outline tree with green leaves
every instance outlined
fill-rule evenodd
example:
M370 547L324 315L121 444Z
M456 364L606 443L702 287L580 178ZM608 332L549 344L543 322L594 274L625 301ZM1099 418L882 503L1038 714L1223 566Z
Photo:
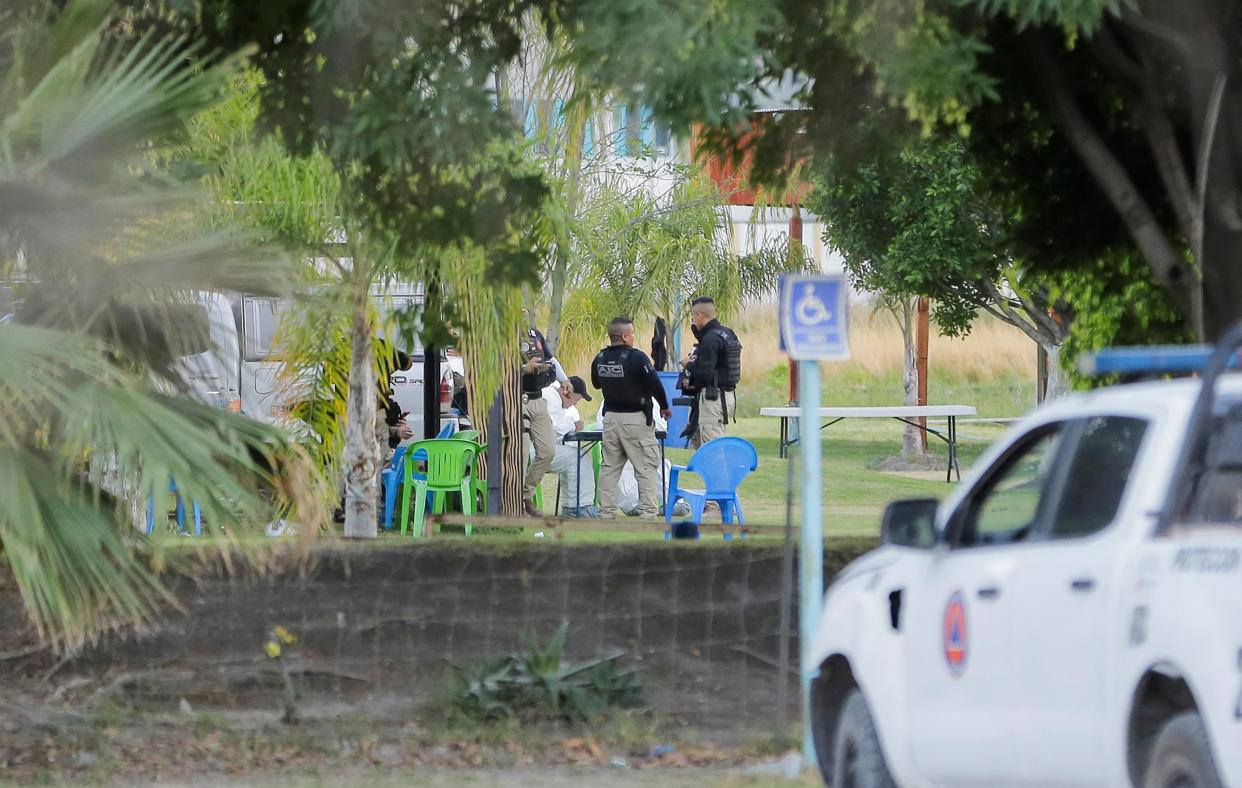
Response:
M1074 314L1071 304L1053 299L1050 288L1029 274L1024 264L1011 257L1004 237L1005 217L990 208L978 191L980 175L960 139L939 137L914 142L904 150L879 153L871 161L844 169L833 166L833 157L824 156L817 171L817 186L806 202L825 222L825 241L840 252L855 288L876 293L898 318L905 341L905 404L916 404L918 387L913 332L914 303L920 296L931 299L931 317L945 336L965 336L978 314L986 312L1020 329L1049 355L1048 396L1056 397L1065 390L1057 359ZM916 444L908 430L905 454Z
M71 649L107 628L151 620L160 605L174 602L154 571L163 561L159 529L149 540L135 531L149 505L156 512L168 509L170 478L183 498L197 502L209 524L228 538L273 517L273 492L297 494L302 484L297 456L280 432L195 399L179 359L207 347L207 325L193 293L224 288L276 293L290 281L285 264L226 226L203 232L193 220L199 195L159 166L160 157L184 140L187 120L212 102L236 64L226 59L209 68L188 68L186 58L199 52L183 40L150 38L128 47L110 39L108 4L76 0L63 13L42 2L8 12L0 57L0 236L4 241L0 270L6 296L0 324L0 553L16 582L38 634Z
M540 171L522 154L520 129L509 112L496 103L492 77L517 53L519 20L534 3L491 0L427 5L385 0L343 5L271 0L258 9L250 0L212 0L176 8L133 0L131 23L135 32L172 24L192 31L225 53L248 49L261 74L259 127L275 131L289 152L302 157L323 156L340 187L333 220L350 256L341 258L339 284L350 309L350 364L343 468L346 482L345 536L375 537L378 454L373 436L377 400L370 285L392 279L426 285L426 305L417 322L426 343L448 344L450 324L469 338L474 320L487 327L488 342L501 342L488 313L461 308L468 301L480 307L478 296L461 297L463 288L482 287L502 306L511 303L507 290L535 281L546 234L543 207L547 189ZM478 361L478 385L496 387L501 383L500 346L492 343Z
M583 63L598 78L614 82L665 118L705 122L720 130L721 144L738 143L741 123L764 89L794 70L805 79L795 101L812 110L809 118L778 117L764 136L748 140L758 177L771 176L787 164L788 143L801 129L816 151L833 153L844 166L867 159L877 147L902 148L911 139L938 129L963 136L988 183L986 190L1006 217L1014 256L1040 271L1089 270L1096 260L1142 259L1150 276L1197 337L1210 340L1242 314L1242 271L1234 263L1242 247L1236 208L1242 173L1235 160L1242 120L1238 51L1242 20L1236 0L933 0L916 4L894 0L731 2L688 0L671 13L654 0L618 4L586 0L565 13L575 23L619 30L607 52L601 34L582 47ZM681 43L651 57L648 26ZM880 135L866 123L877 106L888 111Z

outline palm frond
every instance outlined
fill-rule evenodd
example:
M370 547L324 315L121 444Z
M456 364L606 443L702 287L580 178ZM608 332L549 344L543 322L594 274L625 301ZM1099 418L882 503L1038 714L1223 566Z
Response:
M287 263L222 225L205 234L191 212L201 198L161 168L157 153L176 142L191 115L211 103L234 66L229 61L197 69L185 55L202 52L180 40L146 40L124 50L104 41L107 3L76 0L64 9L19 18L0 94L0 237L5 241L3 267L20 301L11 320L0 325L0 543L39 632L71 648L106 628L149 621L170 598L145 562L159 559L160 540L138 535L149 499L157 510L169 503L168 480L174 479L183 498L198 502L210 524L234 537L266 517L305 479L305 459L279 430L177 395L181 382L172 369L177 357L202 341L203 328L186 318L196 290L279 291L287 279Z
M130 544L136 537L123 537L110 513L111 507L101 506L95 497L61 474L56 457L0 444L0 505L0 537L6 559L38 632L45 637L54 637L71 646L117 625L148 622L155 616L160 604L173 601L151 571L133 554Z

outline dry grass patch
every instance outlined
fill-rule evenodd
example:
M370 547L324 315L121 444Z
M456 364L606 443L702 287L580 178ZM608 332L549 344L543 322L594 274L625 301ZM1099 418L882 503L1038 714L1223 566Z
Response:
M929 362L941 374L969 381L985 381L1016 372L1025 380L1033 384L1036 347L1020 330L989 316L981 316L968 336L960 339L939 335L933 327L929 342ZM881 377L901 372L903 349L901 330L895 318L885 310L872 310L868 305L851 305L850 324L851 360L842 362L826 362L822 365L826 374L850 377ZM744 343L743 358L744 374L749 377L762 375L788 360L780 349L778 308L774 305L764 305L751 308L735 321L734 327Z

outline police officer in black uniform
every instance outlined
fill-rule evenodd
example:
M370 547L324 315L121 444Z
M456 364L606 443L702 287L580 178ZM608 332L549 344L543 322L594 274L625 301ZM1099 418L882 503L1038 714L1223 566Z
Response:
M608 331L611 344L596 356L591 365L592 384L603 392L603 425L602 458L599 480L599 518L616 518L617 486L626 459L632 463L639 489L639 514L644 518L658 517L661 481L659 445L655 437L651 413L652 401L658 403L665 420L672 416L664 389L648 357L634 346L634 326L628 317L616 317L609 324Z
M729 362L725 337L733 332L717 321L714 299L702 296L692 301L691 312L692 332L698 341L694 353L681 361L688 374L689 389L694 391L695 400L690 421L693 426L689 431L691 447L695 449L712 440L725 435L729 412L736 407L735 394L722 388L721 381L725 379Z

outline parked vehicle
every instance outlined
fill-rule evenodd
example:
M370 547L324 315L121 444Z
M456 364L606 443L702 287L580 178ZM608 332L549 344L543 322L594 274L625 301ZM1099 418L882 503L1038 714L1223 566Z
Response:
M298 394L298 384L281 388L280 375L282 362L274 348L281 320L289 308L289 303L279 298L246 294L204 293L196 294L211 328L212 350L184 358L186 379L203 399L237 410L254 419L267 422L283 422ZM424 413L422 347L415 347L410 354L415 363L409 371L396 371L391 377L394 395L403 410L410 411L406 421L420 436ZM469 423L465 415L451 413L451 401L464 380L464 365L460 357L442 352L440 420L455 419L461 427ZM377 311L383 316L395 309L422 305L421 286L398 285L374 290Z
M820 671L812 683L813 741L823 776L831 786L1242 786L1242 374L1222 374L1224 361L1242 338L1242 326L1225 339L1202 378L1120 385L1066 397L1038 409L993 445L946 501L909 500L890 503L882 525L883 545L840 571L827 591L812 656Z

